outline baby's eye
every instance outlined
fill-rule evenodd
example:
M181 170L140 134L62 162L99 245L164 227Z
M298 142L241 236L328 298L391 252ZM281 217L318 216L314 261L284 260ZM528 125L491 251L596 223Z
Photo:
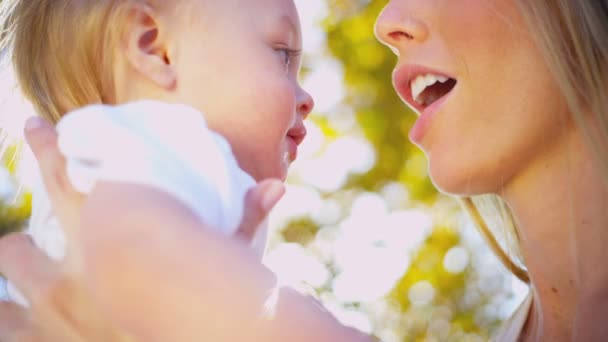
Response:
M287 66L288 66L292 63L292 59L296 57L300 54L300 50L294 50L286 48L278 48L277 51L281 57L281 61Z
M278 52L280 55L281 59L286 66L289 66L291 62L292 55L290 50L286 49L279 49Z

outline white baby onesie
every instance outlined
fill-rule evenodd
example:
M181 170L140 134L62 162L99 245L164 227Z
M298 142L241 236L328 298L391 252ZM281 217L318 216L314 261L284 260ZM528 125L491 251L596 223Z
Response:
M146 185L167 192L192 210L203 222L229 235L236 233L243 214L245 193L256 184L249 175L239 168L228 143L222 136L208 129L203 114L189 106L148 100L118 106L92 105L67 114L57 125L59 149L66 158L68 177L75 189L85 194L90 192L97 181L116 181ZM48 196L42 184L33 193L32 217L27 231L32 237L35 243L53 259L58 260L64 258L66 241L60 226L52 211ZM266 242L266 226L259 229L252 246L261 258ZM27 305L27 301L9 284L9 296L21 305Z

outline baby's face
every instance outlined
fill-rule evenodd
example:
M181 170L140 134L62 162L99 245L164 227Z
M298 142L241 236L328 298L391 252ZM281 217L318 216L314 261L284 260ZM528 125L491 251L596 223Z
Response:
M301 31L297 11L292 0L223 0L219 1L193 0L201 4L191 7L202 12L183 14L176 52L177 87L176 92L179 101L192 105L204 113L211 128L229 139L240 166L257 180L273 177L284 179L289 165L296 157L297 147L306 134L303 121L313 108L313 100L298 84L298 74L300 69Z

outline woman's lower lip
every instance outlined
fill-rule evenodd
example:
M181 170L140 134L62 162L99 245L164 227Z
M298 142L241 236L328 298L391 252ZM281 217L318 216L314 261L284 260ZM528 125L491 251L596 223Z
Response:
M435 115L440 109L443 104L448 98L452 94L450 92L427 107L423 110L412 128L409 133L409 137L412 142L417 144L421 143L431 124L432 120Z

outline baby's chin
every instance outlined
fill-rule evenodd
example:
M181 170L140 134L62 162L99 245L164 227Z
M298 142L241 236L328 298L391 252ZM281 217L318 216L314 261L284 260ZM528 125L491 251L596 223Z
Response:
M287 165L281 165L277 167L276 171L272 173L268 176L262 179L267 179L271 178L274 179L278 179L284 182L286 181L289 169L290 163L285 164Z
M257 169L253 172L248 172L254 179L258 183L264 180L269 179L278 179L285 182L288 174L290 163L289 161L285 162L284 161L280 161L273 166L268 168L269 164L266 164L265 167Z

